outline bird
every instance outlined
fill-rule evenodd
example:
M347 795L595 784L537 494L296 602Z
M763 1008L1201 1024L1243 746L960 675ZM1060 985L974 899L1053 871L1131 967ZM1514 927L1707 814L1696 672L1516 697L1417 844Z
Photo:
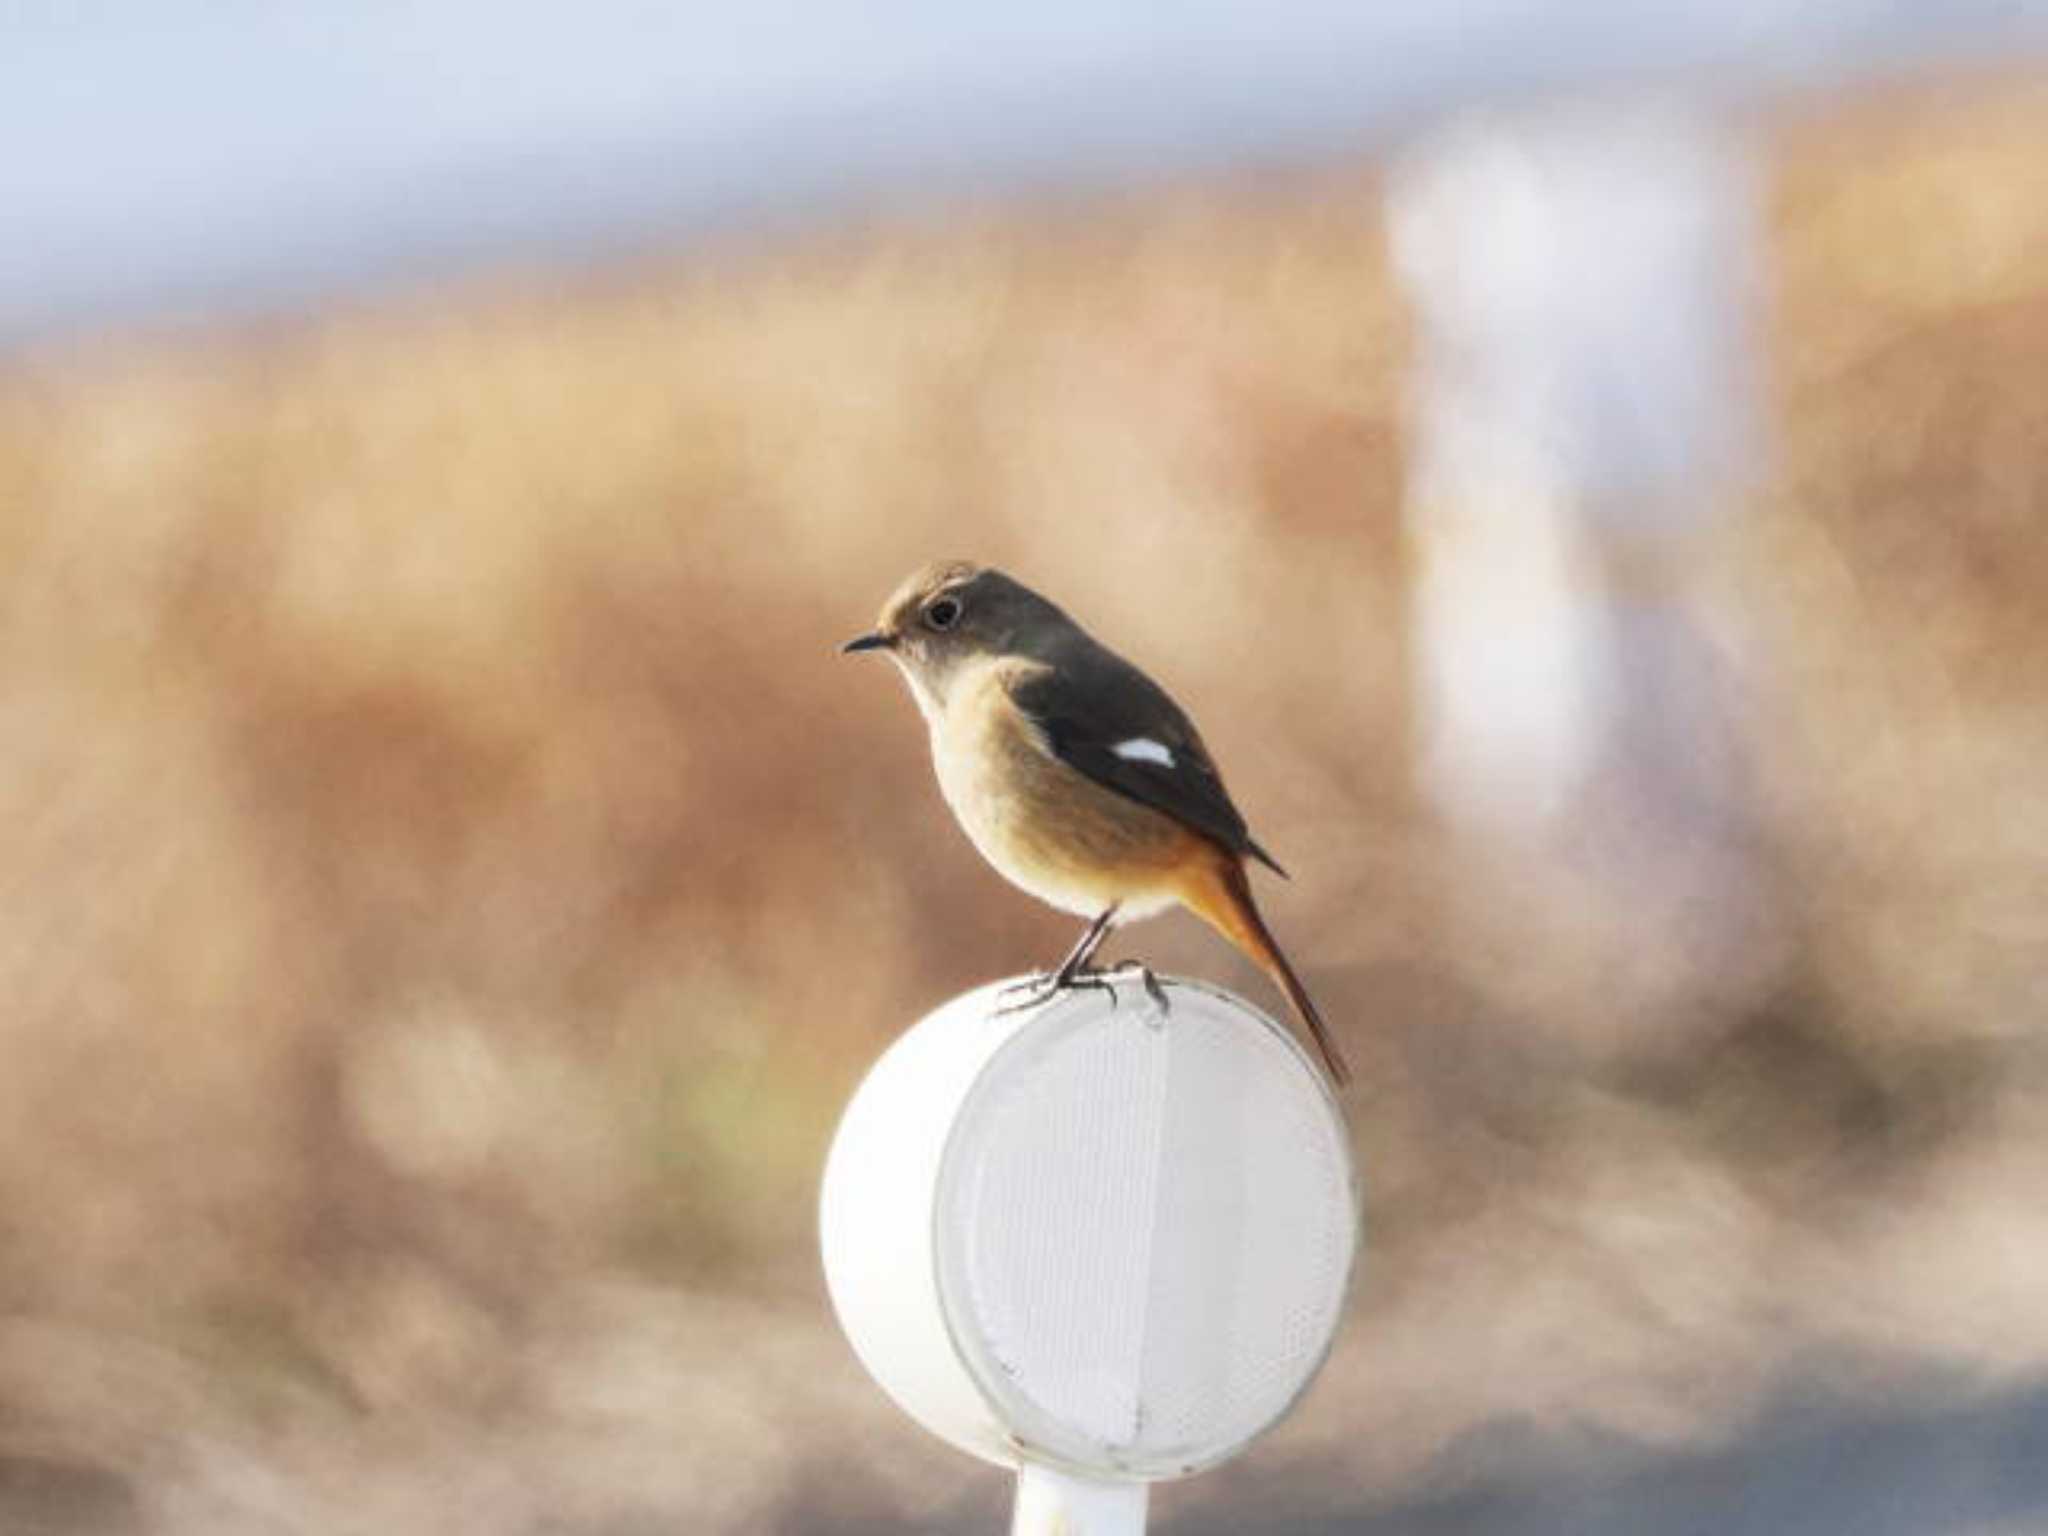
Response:
M1181 906L1205 921L1270 976L1305 1026L1335 1083L1348 1082L1350 1071L1323 1017L1258 910L1247 873L1253 860L1285 878L1287 872L1251 835L1194 723L1159 683L1093 637L1051 601L999 569L964 561L935 561L910 574L885 601L875 628L843 644L844 653L883 652L898 666L928 726L933 762L942 795L975 848L1008 881L1057 909L1089 919L1078 942L1042 981L1042 995L1103 980L1092 959L1112 928Z

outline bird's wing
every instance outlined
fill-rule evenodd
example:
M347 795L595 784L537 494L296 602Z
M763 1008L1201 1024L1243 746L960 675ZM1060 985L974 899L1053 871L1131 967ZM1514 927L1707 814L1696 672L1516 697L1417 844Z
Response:
M1165 814L1238 855L1255 857L1283 876L1286 872L1252 839L1196 729L1172 699L1146 675L1105 648L1090 642L1086 654L1061 658L1014 673L1007 684L1011 700L1035 726L1055 756L1096 783Z

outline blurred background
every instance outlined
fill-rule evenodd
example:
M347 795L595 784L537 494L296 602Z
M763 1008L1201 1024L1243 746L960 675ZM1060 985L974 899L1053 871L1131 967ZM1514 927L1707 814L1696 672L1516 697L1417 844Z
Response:
M1006 1480L924 1437L862 1375L831 1321L813 1249L816 1182L839 1105L896 1031L955 991L1056 959L1073 928L983 868L939 802L916 713L887 667L833 655L909 568L942 554L998 562L1049 593L1190 704L1260 837L1296 874L1261 897L1359 1069L1349 1106L1368 1187L1367 1265L1333 1365L1293 1419L1239 1463L1158 1495L1158 1525L1191 1532L2048 1532L2048 366L2048 72L2038 5L1954 9L1959 41L1902 8L1843 6L1834 32L1766 8L1489 8L1408 27L1391 52L1356 18L1201 9L1185 47L1082 18L677 18L615 0L573 26L454 3L429 12L25 6L0 19L0 119L9 146L0 293L0 1532L946 1532L1004 1528ZM1116 949L1277 1002L1217 940L1178 917L1123 934Z

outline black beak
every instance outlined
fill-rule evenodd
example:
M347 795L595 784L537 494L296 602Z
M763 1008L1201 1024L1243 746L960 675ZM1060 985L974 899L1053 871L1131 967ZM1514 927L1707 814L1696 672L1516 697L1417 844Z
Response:
M893 648L894 642L890 636L877 631L861 635L845 643L840 648L841 654L849 654L863 651Z

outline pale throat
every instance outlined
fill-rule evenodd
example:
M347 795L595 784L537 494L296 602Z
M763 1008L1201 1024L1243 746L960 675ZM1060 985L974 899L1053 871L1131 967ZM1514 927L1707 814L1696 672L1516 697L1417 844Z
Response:
M920 671L908 663L902 656L892 653L891 658L904 678L922 715L930 727L936 732L943 720L945 703L944 698L933 690Z

